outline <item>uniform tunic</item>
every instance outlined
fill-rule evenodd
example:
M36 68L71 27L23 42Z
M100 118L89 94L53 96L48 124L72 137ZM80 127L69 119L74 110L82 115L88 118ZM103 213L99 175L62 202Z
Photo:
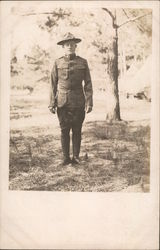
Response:
M87 60L86 60L74 54L73 55L61 57L55 61L51 74L51 81L50 102L49 107L63 107L65 106L73 108L83 108L86 106L93 106L92 94L93 94L91 78L90 73L88 66ZM84 85L83 83L84 80Z

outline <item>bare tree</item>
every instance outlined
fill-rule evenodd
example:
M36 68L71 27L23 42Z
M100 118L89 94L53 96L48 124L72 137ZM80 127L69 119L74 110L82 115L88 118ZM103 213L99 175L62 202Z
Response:
M113 14L112 12L105 8L103 9L111 16L112 20L112 26L114 30L115 31L111 42L109 48L107 62L107 71L109 79L108 78L107 92L108 96L107 97L108 102L107 103L107 109L106 120L110 122L110 121L115 120L121 120L120 115L119 99L118 86L118 29L116 15L116 9Z
M114 34L109 47L107 58L107 71L109 79L108 78L107 91L107 109L106 120L109 122L117 120L119 121L121 120L120 111L119 97L118 82L118 29L124 25L130 22L134 22L139 19L147 15L151 14L151 12L146 14L131 18L127 20L123 23L118 25L117 22L116 10L112 11L112 13L109 9L105 8L101 8L109 14L112 19L112 26L114 30Z

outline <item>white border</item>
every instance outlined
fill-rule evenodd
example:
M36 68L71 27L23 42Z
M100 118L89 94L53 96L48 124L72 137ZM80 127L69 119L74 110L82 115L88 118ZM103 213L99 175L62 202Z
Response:
M9 72L10 46L10 16L9 12L10 2L1 2L1 118L0 122L1 128L1 164L0 175L1 179L0 208L1 223L0 232L0 248L19 249L96 249L158 249L158 216L159 206L158 202L159 186L159 86L159 2L151 1L119 1L115 2L97 1L73 1L63 2L64 6L77 7L78 5L85 8L86 5L91 7L108 6L114 7L153 8L153 36L152 97L151 140L151 189L149 193L94 193L48 192L44 191L40 192L32 191L8 191L8 175L9 129L9 104L10 82ZM46 0L44 4L50 4ZM62 2L54 2L58 5Z

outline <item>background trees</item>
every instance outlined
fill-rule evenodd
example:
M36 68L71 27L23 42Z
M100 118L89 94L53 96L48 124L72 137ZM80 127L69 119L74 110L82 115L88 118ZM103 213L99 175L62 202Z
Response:
M112 103L111 92L115 88L108 89L112 86L108 84L113 77L108 59L113 57L114 48L113 39L115 32L113 28L111 17L105 13L103 9L99 8L88 9L78 8L57 8L53 7L48 10L41 9L34 6L24 10L23 7L17 5L12 10L13 17L18 18L17 24L13 31L12 40L12 54L11 65L12 79L11 83L13 87L23 88L27 85L31 86L35 92L39 85L45 89L50 80L50 70L55 59L63 54L59 46L58 50L56 44L59 38L68 30L77 36L82 38L82 42L78 47L78 54L88 59L91 71L93 83L95 91L99 89L106 91L106 103L109 99L107 114L108 119L120 118L119 108ZM116 60L118 61L118 74L116 78L123 79L129 70L134 68L135 74L144 63L147 58L151 53L152 29L152 15L147 15L152 11L148 9L117 9L116 14L117 24L127 23L123 27L119 29L118 38L118 56ZM144 15L144 17L128 23L127 20ZM115 70L115 60L112 66ZM129 85L127 81L124 84ZM118 115L116 118L116 111ZM22 80L20 81L20 76Z

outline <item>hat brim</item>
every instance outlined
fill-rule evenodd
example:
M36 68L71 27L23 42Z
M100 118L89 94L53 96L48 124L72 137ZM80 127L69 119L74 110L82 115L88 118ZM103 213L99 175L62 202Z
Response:
M81 42L81 39L77 38L72 38L74 39L68 39L59 41L57 44L58 45L62 45L69 41L75 41L77 43Z

